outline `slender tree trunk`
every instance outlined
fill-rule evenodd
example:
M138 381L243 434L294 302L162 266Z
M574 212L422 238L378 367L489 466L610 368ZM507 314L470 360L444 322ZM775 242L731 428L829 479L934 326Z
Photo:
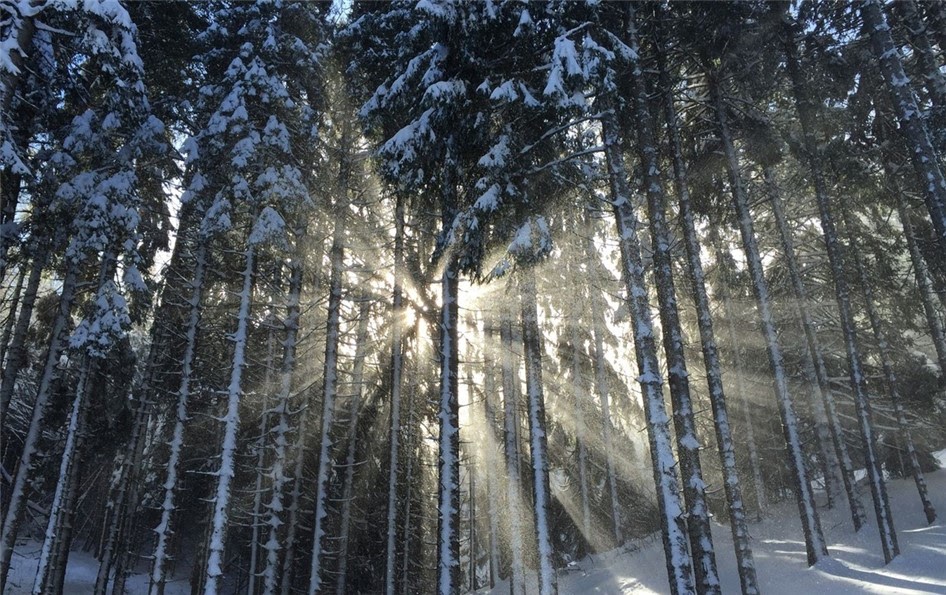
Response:
M611 198L621 250L621 261L627 293L627 304L631 313L636 356L648 435L669 585L672 595L680 595L694 591L691 559L687 544L684 509L676 474L668 416L664 407L661 378L638 232L639 223L631 202L631 195L620 142L620 135L613 112L607 112L602 119L602 130L611 191ZM630 48L635 51L639 49L635 38ZM628 17L633 21L633 13Z
M838 241L817 146L813 133L816 123L816 115L800 72L789 16L783 13L786 32L785 43L787 62L802 130L804 146L812 177L827 251L835 282L835 288L859 427L864 444L865 462L885 559L889 563L899 552L896 536L879 459L877 455L870 407L850 305L849 292L844 275L844 258ZM914 164L922 178L929 180L927 203L940 235L940 245L946 249L946 212L942 201L946 195L946 184L936 163L936 156L919 116L911 117L904 111L900 122L910 141L924 141L926 148L917 143ZM895 98L902 110L908 109L904 101L912 102L914 113L917 108L901 65L879 5L875 0L866 0L860 6L865 25L870 30L875 52L880 60ZM917 154L927 150L923 158L929 158L934 161L925 165ZM892 78L902 80L904 86L893 85ZM942 218L937 224L937 216Z
M344 242L345 224L344 213L341 205L336 205L333 239L330 255L331 267L326 332L326 342L323 372L322 415L320 435L320 450L315 491L316 495L312 553L308 594L313 595L321 591L324 571L323 558L325 531L323 524L327 516L329 477L332 466L331 453L331 432L334 422L336 397L337 397L338 352L340 328L340 316L342 293L342 277L344 273Z
M438 493L437 592L441 595L450 595L460 588L459 532L460 518L460 489L458 371L458 307L459 267L456 257L448 251L444 256L444 266L441 279L440 353L439 357L440 371L438 471L439 488ZM446 143L448 147L444 165L445 179L442 183L441 198L441 247L445 247L447 234L452 227L456 210L457 194L456 181L453 177L457 165L455 151L455 140L451 136Z
M245 355L252 298L253 275L255 255L254 244L248 243L245 252L245 267L242 277L242 287L237 318L237 326L233 335L234 347L229 385L227 390L226 411L224 418L224 432L217 483L213 505L212 525L208 549L206 576L204 587L204 595L216 595L221 589L221 581L224 573L226 538L229 516L231 485L235 471L235 456L237 448L237 435L240 423L239 408L242 392L242 375L245 365Z
M400 449L402 377L404 367L402 328L404 312L402 280L404 261L404 239L405 207L402 193L397 193L395 199L394 278L392 314L391 373L391 396L389 429L388 486L386 538L385 595L394 595L395 591L397 514L397 490Z
M11 401L17 377L27 358L26 340L32 320L32 316L37 297L43 270L48 259L49 251L45 249L41 249L36 252L31 264L29 277L19 310L6 358L3 362L2 381L0 385L0 427L5 427L5 415ZM4 442L4 438L0 438L0 446Z
M902 23L908 34L912 48L916 56L917 66L921 71L927 96L933 108L933 116L930 120L936 127L941 127L946 111L946 79L940 70L939 61L932 46L926 25L920 16L916 0L901 0L891 7L899 14Z
M865 266L858 247L855 232L849 220L842 211L842 215L850 243L850 249L858 275L872 332L877 343L888 394L894 409L900 436L906 449L911 470L928 523L932 524L936 519L936 511L929 498L924 475L921 469L899 391L899 384L894 371L886 335L882 327L880 314L877 310L872 286L868 277Z
M276 419L273 431L273 459L271 468L272 486L269 503L265 503L266 528L268 526L268 538L264 546L266 557L263 572L263 595L274 595L277 586L280 545L279 527L283 524L282 518L285 485L288 480L286 472L287 456L287 437L291 422L290 402L293 374L295 370L300 310L300 301L303 267L303 259L298 244L305 232L296 234L297 249L290 262L289 293L287 303L287 313L284 323L286 334L283 344L283 354L275 413ZM299 433L305 431L300 424Z
M188 317L184 333L185 337L184 351L181 357L181 378L177 393L175 412L175 421L166 468L160 520L155 530L156 542L153 557L149 590L152 595L163 595L167 576L166 566L169 555L169 541L174 532L174 515L176 511L175 495L178 488L180 469L180 460L184 445L184 433L188 418L187 412L196 353L196 345L201 312L202 295L206 272L207 247L205 239L200 239L196 249L194 274L191 284L191 294L188 299Z
M639 67L630 69L631 94L637 139L637 146L641 162L643 191L647 200L648 217L653 250L654 278L659 307L659 315L668 370L668 380L687 517L686 523L694 569L695 586L700 593L720 593L720 587L699 453L701 445L697 434L689 385L683 338L672 271L671 237L667 228L665 200L653 129L653 123L646 97L642 71Z
M285 552L282 567L282 571L279 579L281 595L288 595L292 589L295 560L296 535L299 527L299 517L306 445L309 408L304 408L301 414L297 430L296 443L293 448L294 453L293 468L292 488L288 510L287 532L285 542Z
M816 401L822 403L822 409L829 423L830 435L840 468L843 483L855 530L859 532L865 521L863 508L857 496L853 465L843 435L843 430L829 382L828 377L815 327L808 308L809 302L806 289L798 267L793 243L783 211L774 175L770 168L766 167L763 172L784 255L796 298L796 314L801 322L806 340L807 354L816 377L816 382L811 388L818 393ZM825 478L827 484L828 480L827 474Z
M505 306L502 310L500 325L500 335L502 346L502 384L504 415L504 449L507 484L506 495L510 521L510 540L512 575L510 582L510 594L525 594L525 586L522 519L522 512L520 506L522 494L519 471L519 448L516 413L519 405L519 385L518 362L514 352L512 323L510 313Z
M806 544L808 565L813 565L828 554L804 460L804 454L798 430L798 422L788 387L781 348L779 343L772 313L767 281L765 277L747 199L740 175L740 168L728 124L726 110L718 80L714 77L710 83L710 90L715 110L716 124L720 133L727 164L727 170L744 249L760 316L771 367L773 372L776 393L796 496Z
M496 469L501 463L496 452L488 447L484 461L488 512L489 533L488 538L489 556L489 587L494 589L500 570L499 535L500 535L499 522L501 514L499 500L500 485L496 477ZM490 341L495 334L488 327L483 335L484 373L483 388L484 388L483 405L484 423L486 427L484 433L490 433L488 444L494 443L498 438L496 425L495 400L497 393L497 387L495 382L493 353Z
M610 501L612 529L616 547L624 542L620 503L618 498L617 474L615 469L613 440L612 436L613 428L610 409L610 388L607 375L607 363L604 350L604 335L606 328L603 317L604 308L599 289L590 277L590 268L588 282L592 292L591 301L592 328L594 343L595 384L602 411L602 438L605 451L605 462ZM594 245L592 225L587 226L588 237L585 242L585 250L588 263L597 262L599 257Z
M351 513L351 503L354 496L353 484L357 450L357 432L363 392L364 361L367 341L368 323L371 305L367 298L363 297L359 309L356 336L356 348L353 365L349 413L349 427L343 486L340 537L338 543L339 558L336 588L337 595L344 595L346 591Z
M17 319L17 313L20 307L20 300L26 275L22 270L17 276L17 281L13 288L12 296L3 295L7 306L7 315L4 321L2 337L0 337L0 367L6 370L6 355ZM0 424L2 424L2 415L0 415ZM5 405L3 409L5 412Z
M260 574L259 567L260 534L262 525L264 480L268 472L266 462L272 410L270 408L270 396L273 385L272 377L275 366L276 344L275 314L271 303L264 324L268 326L267 353L262 391L260 421L257 438L254 448L256 456L256 473L253 495L253 505L250 522L251 526L250 557L247 573L247 595L255 595Z
M71 529L65 530L66 525L71 526L71 518L74 512L70 507L74 500L78 475L77 470L81 437L84 430L88 396L87 389L90 377L94 372L95 364L91 355L84 356L68 421L58 480L53 497L32 591L34 595L59 592L54 586L62 581L57 577L60 573L64 574L68 556L57 554L56 550L61 547L68 551Z
M909 152L916 172L919 187L923 193L941 251L946 251L946 180L928 130L920 112L909 79L904 71L899 52L894 43L879 0L864 0L859 6L865 29L869 36L874 56L878 60L892 98L905 142L911 148ZM889 548L895 556L895 537L885 540L885 553Z
M572 348L572 390L575 403L575 434L579 479L579 486L582 514L582 532L585 539L591 544L592 534L590 500L588 481L586 440L587 434L584 411L587 396L581 369L580 347L581 343L579 336L577 314L573 312L570 328L570 337ZM592 545L597 548L597 543Z
M731 271L724 270L726 278L722 285L721 297L725 314L735 370L735 381L736 395L745 424L746 443L748 448L749 459L755 491L757 514L756 520L760 520L768 507L766 495L766 489L762 475L760 458L756 441L753 419L753 412L750 405L743 382L745 371L741 354L741 343L738 338L735 323L737 316L732 303L729 284ZM715 227L710 227L710 238L715 248L717 265L726 269L727 259L723 253L722 245Z
M67 339L65 331L69 324L77 283L77 264L69 263L63 282L58 308L51 332L49 345L33 406L33 412L14 480L9 492L9 501L0 533L0 591L4 590L18 529L19 519L26 501L27 481L32 470L32 461L37 449L44 424L46 411L57 373L59 359Z
M673 100L672 86L665 62L665 48L661 42L658 47L658 65L669 140L673 159L674 180L683 232L692 295L697 311L697 319L707 379L708 392L714 417L714 423L733 540L742 591L744 595L757 594L759 589L749 538L747 517L739 479L737 473L731 426L722 377L722 369L714 332L712 316L700 254L700 249L680 141L678 120Z
M904 233L919 292L929 327L940 370L940 386L946 386L946 330L935 305L936 298L926 262L918 246L911 216L902 194L896 186L891 190L895 194L899 218L904 229Z
M404 479L406 490L402 529L403 534L402 569L402 593L410 593L410 573L412 526L411 510L412 506L412 487L414 483L414 463L416 452L414 441L416 424L414 422L414 406L417 374L415 365L411 370L406 385L412 388L408 392L407 410L406 414L408 433L405 437L408 444L407 457Z
M549 527L548 514L551 496L548 475L548 452L542 372L542 339L539 331L534 273L531 268L521 272L520 289L523 341L529 412L529 428L533 478L533 498L539 570L539 595L553 595L558 592L556 572L553 563L553 549Z

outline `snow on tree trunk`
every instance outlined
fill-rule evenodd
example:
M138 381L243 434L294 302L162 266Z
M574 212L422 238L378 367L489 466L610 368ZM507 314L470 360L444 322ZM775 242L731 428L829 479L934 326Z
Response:
M293 486L290 496L290 503L288 509L287 532L285 542L285 553L283 559L282 571L279 578L281 595L289 595L292 589L292 581L295 562L296 535L298 531L302 487L308 424L309 408L305 408L302 412L297 429L296 443L293 447L294 454L292 482Z
M54 492L38 563L32 591L33 595L41 595L48 592L56 592L52 584L56 582L55 576L60 568L65 572L65 561L55 559L54 551L65 538L62 532L63 517L72 514L67 508L70 491L75 491L76 472L80 435L83 430L87 396L87 387L94 365L91 356L85 356L82 363L80 375L77 383L66 430L65 442L59 469L59 477Z
M810 169L828 257L833 275L840 320L849 367L850 380L853 393L859 429L864 445L864 458L885 558L888 563L899 553L880 463L876 451L876 443L866 385L851 310L848 285L845 276L844 256L838 242L819 153L813 133L816 122L814 113L792 49L787 49L788 64L803 134L804 146ZM869 7L871 0L862 5L862 13L866 16L872 12ZM946 234L940 244L946 247ZM946 233L946 220L942 231ZM941 181L946 193L946 183ZM786 48L793 45L786 41Z
M918 187L922 190L940 248L946 252L946 181L938 156L910 85L910 80L905 73L898 49L894 44L890 30L882 11L882 3L878 0L864 0L859 7L864 26L869 36L874 56L878 60L892 98L905 142L911 148L910 155L917 177ZM884 551L894 543L886 543Z
M371 303L366 296L362 296L358 314L358 326L356 332L356 348L351 378L351 390L350 395L346 459L343 484L342 503L338 549L339 560L338 564L336 590L337 595L344 595L346 591L346 583L348 568L349 542L351 519L351 507L354 496L353 486L357 449L357 434L359 417L363 395L363 382L365 355Z
M340 329L340 316L342 293L342 279L344 272L344 244L345 222L343 205L336 205L333 239L330 255L330 267L329 298L327 315L325 352L323 372L322 415L320 434L320 449L315 491L315 514L313 534L313 541L308 591L309 595L314 595L322 590L324 567L323 560L325 533L324 523L327 516L329 476L332 467L331 452L331 432L334 422L338 380L338 352Z
M860 531L865 521L863 508L857 496L853 465L844 438L843 430L829 382L820 344L808 306L808 295L798 267L793 241L782 208L777 185L771 168L766 167L763 172L769 201L772 207L781 244L795 296L796 314L801 322L806 340L807 355L814 372L816 381L811 388L816 392L829 425L831 439L837 459L855 531ZM825 482L830 479L826 475Z
M513 333L511 315L507 308L503 308L501 313L500 334L502 349L501 366L504 415L504 428L503 432L506 479L506 496L510 522L509 526L512 575L510 582L510 594L525 594L525 589L522 514L520 505L522 494L519 471L519 446L517 428L517 412L519 404L519 382L518 363L513 350Z
M842 212L852 255L859 280L872 332L877 344L888 395L894 408L895 416L900 435L905 444L912 474L914 479L927 521L931 525L936 519L936 511L929 498L925 478L919 463L916 450L899 391L898 381L893 366L886 334L883 329L880 314L877 310L873 289L857 244L856 234L846 213Z
M754 230L747 197L742 182L739 164L729 127L719 79L714 76L710 82L710 88L717 126L722 141L730 185L744 250L760 317L762 329L774 378L775 389L796 497L806 545L808 565L813 565L828 554L805 462L805 457L799 433L798 421L789 391L782 353L772 313L768 287Z
M4 303L7 307L7 314L4 323L2 336L0 336L0 365L5 371L6 363L6 355L17 319L17 315L21 305L20 301L25 280L25 275L22 271L17 277L17 281L13 289L12 296L4 295ZM2 427L2 413L0 413L0 427Z
M570 337L572 348L572 391L575 402L575 438L577 446L577 456L579 479L579 488L582 510L581 527L584 538L590 542L592 538L591 514L587 464L587 452L586 448L587 432L584 411L587 396L581 369L581 359L579 350L581 343L579 336L577 314L573 312L570 326Z
M735 381L736 397L740 406L745 426L746 442L748 449L750 467L753 477L757 513L756 520L760 520L768 507L764 480L762 476L761 463L755 436L753 413L743 382L744 375L746 371L742 361L741 346L737 333L735 322L738 316L733 305L731 297L729 284L730 271L725 271L728 260L724 254L718 234L715 227L711 227L709 237L714 246L717 265L724 269L725 278L721 288L720 295L725 316L728 322L728 334L732 352L735 371Z
M926 25L920 16L917 3L913 0L901 0L891 7L898 13L907 32L914 52L917 58L917 66L920 70L925 83L926 93L933 107L933 115L930 120L934 126L941 126L946 115L946 79L940 69L938 59L932 46ZM935 135L936 131L930 131Z
M9 492L9 500L0 535L0 592L5 587L18 528L19 519L26 502L27 481L32 470L33 457L36 455L40 437L44 429L45 415L57 373L58 364L66 338L64 334L69 323L77 284L77 265L70 263L63 281L58 307L50 335L50 341L38 385L36 398L33 404L32 415L15 476Z
M488 448L485 455L485 472L489 533L488 537L489 557L489 586L494 589L500 570L500 554L499 550L501 506L499 502L500 486L496 476L496 470L502 466L497 452ZM492 342L495 335L488 319L485 323L484 335L479 335L483 346L483 418L485 426L485 432L490 434L490 444L498 442L499 437L496 422L495 398L498 393L495 378L495 363ZM471 379L470 386L474 386Z
M529 438L533 477L533 505L538 555L539 595L553 595L558 592L556 572L553 563L553 550L548 515L551 495L548 476L548 451L542 371L542 338L539 330L534 270L525 268L520 274L520 291L523 341L529 416Z
M31 264L29 277L20 307L15 326L6 356L3 362L2 381L0 385L0 427L4 427L5 414L13 395L17 377L21 368L26 364L27 356L26 341L32 320L33 309L35 305L44 267L49 256L48 251L44 249L34 256ZM0 446L5 440L0 438Z
M201 301L206 272L206 262L207 254L206 239L200 239L195 254L195 265L191 287L191 292L187 304L188 309L187 320L184 332L185 340L184 350L181 356L181 377L176 396L175 413L175 421L169 448L165 480L162 485L163 491L160 520L155 529L156 541L152 559L152 564L149 588L151 595L163 595L166 582L167 564L171 537L174 533L173 522L176 509L175 494L178 488L181 456L184 445L184 433L188 418L187 412L196 353L196 344L201 311Z
M616 547L624 543L623 535L621 510L617 492L617 480L613 452L613 423L610 410L610 388L607 375L607 365L604 349L604 335L606 329L603 317L604 306L600 291L592 280L589 267L589 277L587 281L592 292L591 303L592 328L594 343L595 386L601 406L602 420L602 439L605 452L605 465L609 492L612 529ZM596 262L599 258L594 245L592 225L587 225L588 235L584 245L588 263Z
M438 505L438 521L437 592L441 595L450 595L460 588L459 531L460 497L459 475L460 469L459 452L458 357L458 267L455 258L449 256L441 278L442 296L440 327L440 372L438 474L439 480Z
M657 56L666 123L672 158L674 186L676 190L686 252L692 297L695 303L709 396L714 418L714 424L733 541L741 587L743 595L758 594L759 589L751 547L746 512L737 471L730 418L723 384L721 363L715 337L711 310L700 253L700 246L695 226L695 220L688 186L687 173L682 154L677 113L674 107L672 87L665 61L665 46L659 43Z
M402 193L397 193L395 200L394 279L392 306L391 371L391 395L389 429L389 454L388 459L386 537L385 564L385 595L394 595L395 591L397 515L397 491L400 449L402 377L404 368L402 328L404 317L404 310L402 280L404 262L404 231L405 207Z
M946 386L946 331L935 303L936 299L927 264L918 246L911 216L903 196L896 185L892 190L897 201L898 214L903 227L910 258L922 303L939 364L939 377L941 386Z
M687 543L683 504L676 475L669 421L664 405L660 370L638 234L639 222L633 208L618 128L613 112L607 112L602 119L603 143L607 160L612 203L621 251L621 262L627 293L627 304L631 313L638 370L653 469L664 551L671 594L678 595L693 592L692 564Z
M246 363L245 356L252 298L253 273L255 256L255 244L250 237L245 252L245 267L242 277L242 287L237 315L237 326L232 338L234 346L230 378L227 390L226 411L223 419L224 431L217 481L213 503L213 511L207 558L206 579L204 586L204 595L215 595L221 590L229 513L232 481L235 471L235 456L237 448L237 435L240 423L239 408L242 395L242 375Z
M290 413L290 400L293 374L296 366L296 351L298 339L303 262L299 247L290 262L289 293L287 303L287 314L284 322L286 334L283 344L283 355L280 373L280 380L275 409L276 415L273 431L273 453L270 473L272 478L272 488L269 502L265 504L265 527L268 527L268 537L263 547L265 551L265 564L262 574L264 595L273 595L277 589L280 546L279 529L283 523L283 504L285 485L289 479L286 474L287 454L287 436L291 422ZM301 239L303 234L299 233L296 238L297 246ZM298 432L305 431L299 424Z
M247 571L247 595L255 595L259 576L259 558L261 522L265 476L269 473L266 467L267 449L267 440L270 428L271 411L269 400L272 389L272 377L275 364L275 350L276 334L274 309L270 303L264 323L268 328L267 337L267 354L264 366L264 379L262 385L261 413L257 438L252 450L256 456L255 473L256 477L253 492L253 504L250 520L251 529L249 565Z
M665 200L653 130L653 122L644 89L643 73L638 64L633 64L630 71L630 93L632 97L638 151L641 162L643 191L646 197L649 224L652 243L653 273L658 301L664 350L668 369L668 380L687 517L686 522L694 570L695 588L702 593L719 593L721 589L717 569L705 490L699 453L701 446L696 429L684 350L684 344L672 271L671 237L667 227ZM630 37L631 48L639 48L636 37Z

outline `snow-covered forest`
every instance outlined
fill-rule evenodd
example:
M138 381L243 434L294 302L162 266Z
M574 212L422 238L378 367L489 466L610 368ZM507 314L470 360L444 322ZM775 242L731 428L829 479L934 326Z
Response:
M808 565L830 568L835 519L873 551L881 568L900 557L899 535L943 526L935 510L945 484L935 456L946 440L946 0L647 2L479 0L138 2L121 0L0 0L0 592L68 593L67 565L80 558L96 593L455 593L482 589L546 595L569 590L568 573L584 560L654 540L660 593L760 593L771 556L752 557L774 511L795 516L790 527Z

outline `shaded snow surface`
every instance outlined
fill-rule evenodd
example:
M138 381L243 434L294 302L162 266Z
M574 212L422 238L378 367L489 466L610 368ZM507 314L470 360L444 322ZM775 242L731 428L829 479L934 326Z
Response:
M750 524L751 541L761 590L765 595L831 594L946 594L946 468L926 475L930 495L939 517L933 525L927 525L913 479L889 481L888 487L901 554L885 567L867 485L859 484L860 499L868 511L869 523L859 534L854 532L846 504L838 504L834 510L819 510L831 558L809 569L796 505L792 500L773 507L770 518ZM670 591L659 535L655 535L620 549L586 558L559 574L559 593L564 594L662 594ZM723 593L740 593L740 587L729 526L713 523L713 536ZM508 586L501 582L494 590L481 593L508 594ZM946 449L935 454L941 465L946 467ZM527 581L530 594L536 589L534 573Z

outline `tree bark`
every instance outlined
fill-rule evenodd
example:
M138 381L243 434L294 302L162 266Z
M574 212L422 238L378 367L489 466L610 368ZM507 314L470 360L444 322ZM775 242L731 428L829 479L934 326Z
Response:
M21 514L26 501L27 481L32 470L33 457L36 453L45 420L46 412L56 376L60 357L67 338L65 332L69 325L77 284L77 263L68 263L61 291L58 308L51 332L49 344L33 407L33 412L14 480L9 492L9 501L0 533L0 592L5 587Z
M830 386L819 340L808 307L809 302L806 289L798 267L793 243L783 211L774 175L768 167L763 172L783 251L796 299L796 314L801 322L806 340L807 354L815 373L816 381L811 388L818 393L816 401L820 401L829 424L831 438L840 468L841 476L850 510L855 531L860 531L865 521L863 508L857 496L853 465L844 439L843 430Z
M680 220L682 224L692 296L697 309L697 319L707 379L708 392L714 417L714 424L734 547L743 595L758 594L759 588L749 538L747 517L736 467L731 425L722 378L722 369L714 332L713 321L700 253L700 248L687 178L687 171L682 154L678 121L669 73L665 61L665 48L661 39L658 43L657 57L667 130L672 158L674 184L677 195Z
M340 328L340 314L342 294L342 277L344 273L344 244L345 220L342 205L336 205L333 239L330 255L331 269L329 287L329 297L326 328L326 341L323 371L322 416L320 435L320 449L315 491L316 495L312 553L308 594L313 595L322 591L323 574L324 570L323 559L325 532L323 524L327 516L329 476L332 467L331 446L331 432L334 422L338 378L338 352Z
M919 110L909 79L904 71L899 52L894 43L879 0L864 0L859 6L864 25L870 40L873 53L880 65L900 123L900 129L907 146L911 147L910 155L917 177L918 185L922 190L941 251L946 251L946 182L937 153L932 143L931 136ZM885 544L885 549L895 550L895 542Z
M622 271L627 293L627 304L631 313L637 362L654 477L664 551L671 595L680 595L694 591L692 564L687 543L683 504L676 475L669 421L664 405L660 372L638 232L639 223L631 202L631 194L620 141L620 134L613 112L607 111L602 118L603 143L607 160L612 204L620 243Z
M548 451L542 371L542 359L543 347L538 325L537 303L534 273L533 269L525 269L520 274L520 290L523 342L529 413L529 433L533 480L533 506L538 554L539 595L555 595L558 591L557 579L553 559L554 552L549 531L548 514L551 496L548 475Z
M242 287L237 318L237 326L233 335L234 347L229 385L227 390L226 411L224 417L224 431L217 482L213 504L213 512L207 559L206 578L203 591L205 595L215 595L221 590L221 582L224 572L226 539L229 516L231 485L235 471L235 458L237 447L237 435L240 423L239 408L242 395L242 375L246 363L245 356L252 298L252 290L255 255L255 246L249 243L245 250L245 266L242 276Z
M804 459L804 454L798 429L798 422L788 387L782 352L772 314L768 286L766 281L746 195L740 175L740 168L727 119L726 110L717 76L712 76L710 83L711 98L715 111L716 125L722 141L733 200L760 318L774 380L776 394L795 492L806 545L808 565L813 565L828 554Z
M888 395L893 406L900 436L906 449L911 471L929 525L936 521L936 511L929 498L925 478L919 463L916 450L899 391L899 384L893 367L886 335L882 327L880 314L877 310L873 289L858 247L855 233L848 215L842 209L842 216L850 245L850 249L858 276L871 329L877 344Z

